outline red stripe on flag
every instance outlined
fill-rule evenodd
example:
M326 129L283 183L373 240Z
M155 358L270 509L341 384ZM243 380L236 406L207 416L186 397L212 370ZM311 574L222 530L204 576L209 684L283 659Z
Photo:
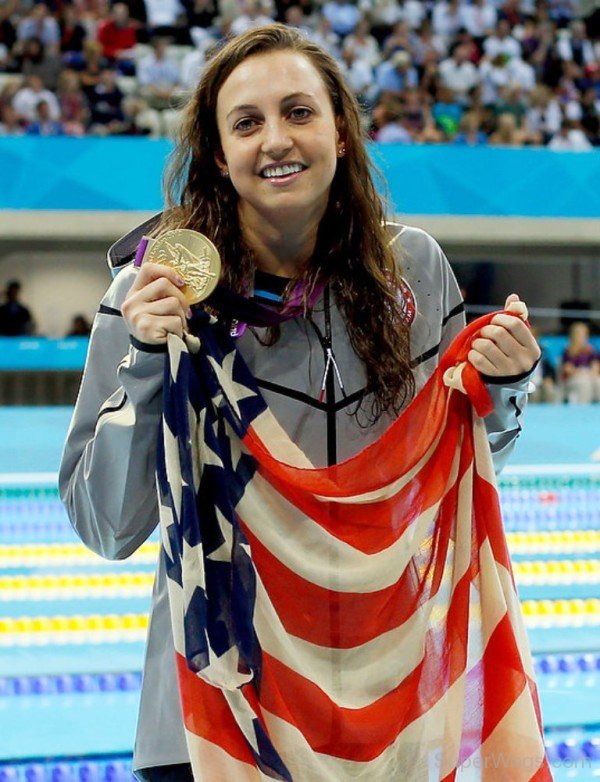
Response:
M428 551L417 549L417 556L413 558L395 583L386 588L372 592L338 592L315 584L300 576L281 562L248 528L240 518L242 528L250 544L254 566L277 613L288 633L320 646L339 648L353 648L401 625L425 602L437 593L443 576L448 546L456 513L457 488L456 484L442 501L438 513L433 538L428 542Z
M378 553L392 545L421 514L440 500L446 491L459 439L462 433L460 423L456 421L456 425L448 426L436 449L422 468L409 483L387 500L368 503L342 503L321 501L298 483L290 484L280 479L281 475L259 465L259 473L287 500L332 535L366 554ZM356 464L356 469L360 472L377 470L377 465ZM468 464L464 459L457 481L461 479Z
M544 757L543 763L533 776L531 778L530 782L553 782L553 776L551 771L549 765L547 757Z
M176 659L185 727L191 732L217 745L234 758L255 766L255 760L247 742L236 721L222 692L218 687L212 686L192 672L188 667L184 657L176 652Z
M487 535L492 551L495 560L504 566L507 571L512 574L511 560L502 523L501 509L496 487L477 474L474 481L473 494L473 506L478 528Z
M528 678L524 671L522 661L508 613L505 614L489 637L482 660L483 714L482 741L486 740L528 684Z
M318 495L336 497L350 496L376 490L412 470L431 446L442 429L461 428L461 421L468 406L468 399L462 394L448 394L439 373L433 373L425 387L397 420L393 422L381 437L354 457L344 462L327 468L311 469L293 467L277 460L269 451L253 428L249 427L242 441L261 465L280 481L301 487L305 491ZM452 414L452 421L446 420L447 410ZM455 400L448 408L448 399Z
M349 760L363 762L376 758L395 741L403 730L431 708L464 671L466 662L466 643L457 643L456 634L446 635L445 626L430 629L424 640L424 654L419 664L391 691L372 703L361 708L347 708L338 705L314 682L288 667L271 655L263 652L262 669L259 698L263 708L296 727L300 731L314 751ZM447 625L452 628L452 622L464 622L468 612L470 579L466 576L459 583L453 595Z

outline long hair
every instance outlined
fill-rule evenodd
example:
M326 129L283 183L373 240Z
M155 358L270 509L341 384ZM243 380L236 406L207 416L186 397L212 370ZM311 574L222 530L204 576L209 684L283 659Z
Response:
M278 51L291 51L305 56L320 74L326 87L346 150L345 156L339 159L330 190L328 203L318 229L314 254L299 272L297 280L303 282L305 291L312 290L317 281L329 283L345 318L352 346L366 368L367 392L373 393L373 404L367 416L371 423L387 411L396 413L414 394L414 379L410 366L409 325L403 313L399 282L400 270L393 256L384 222L383 204L374 186L371 163L365 149L358 105L333 58L292 28L278 23L251 30L227 42L208 63L200 81L184 111L175 149L165 175L166 210L153 235L175 228L190 228L201 232L211 239L221 254L224 280L232 289L242 293L255 268L253 253L244 242L238 218L237 194L229 180L222 177L215 160L220 144L216 115L218 92L232 71L248 57Z

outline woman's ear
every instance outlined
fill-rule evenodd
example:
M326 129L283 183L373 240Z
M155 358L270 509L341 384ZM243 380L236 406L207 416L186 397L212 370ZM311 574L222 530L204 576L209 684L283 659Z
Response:
M337 117L336 120L336 147L338 152L338 156L342 157L346 151L346 135L347 137L346 129L342 118Z
M220 172L221 176L225 178L229 176L228 168L222 149L219 148L215 153L214 157L216 165Z

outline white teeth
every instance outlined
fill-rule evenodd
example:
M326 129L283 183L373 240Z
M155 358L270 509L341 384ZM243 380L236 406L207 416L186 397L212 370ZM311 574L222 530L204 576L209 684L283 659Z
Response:
M262 174L264 178L269 178L286 176L290 174L295 173L302 171L302 166L299 164L290 164L292 165L287 165L275 167L271 167L264 170Z

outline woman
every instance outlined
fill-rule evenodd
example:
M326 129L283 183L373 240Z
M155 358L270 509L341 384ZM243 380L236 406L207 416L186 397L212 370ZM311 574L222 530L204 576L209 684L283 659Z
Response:
M561 378L565 400L571 404L587 404L600 401L600 357L598 352L589 340L590 335L588 326L583 322L575 322L569 328L569 342L561 357Z
M240 324L225 317L239 351L279 424L313 465L332 465L345 460L376 440L432 374L441 354L463 326L462 300L446 259L436 243L421 230L384 222L383 208L373 186L356 104L331 57L291 29L276 25L255 29L231 41L211 60L185 112L178 149L171 170L168 209L117 243L108 254L113 267L130 261L144 232L158 236L167 229L191 228L207 235L219 249L224 267L221 279L226 288L288 313L293 296L302 303L269 328ZM107 558L122 559L136 550L156 526L158 510L154 474L162 399L165 342L173 335L183 336L192 313L182 290L184 282L173 269L145 262L138 271L130 265L118 275L102 304L93 330L86 372L66 446L60 477L61 491L78 534L93 549ZM178 694L164 560L161 556L155 588L134 763L139 779L192 780ZM496 409L485 421L498 469L520 429L515 412L523 406L527 377L540 353L522 319L500 313L473 343L468 360L489 378ZM210 749L195 777L212 780L239 779L229 768L237 760L218 749ZM314 781L323 777L297 772L293 779ZM263 778L257 769L247 766L248 779Z

